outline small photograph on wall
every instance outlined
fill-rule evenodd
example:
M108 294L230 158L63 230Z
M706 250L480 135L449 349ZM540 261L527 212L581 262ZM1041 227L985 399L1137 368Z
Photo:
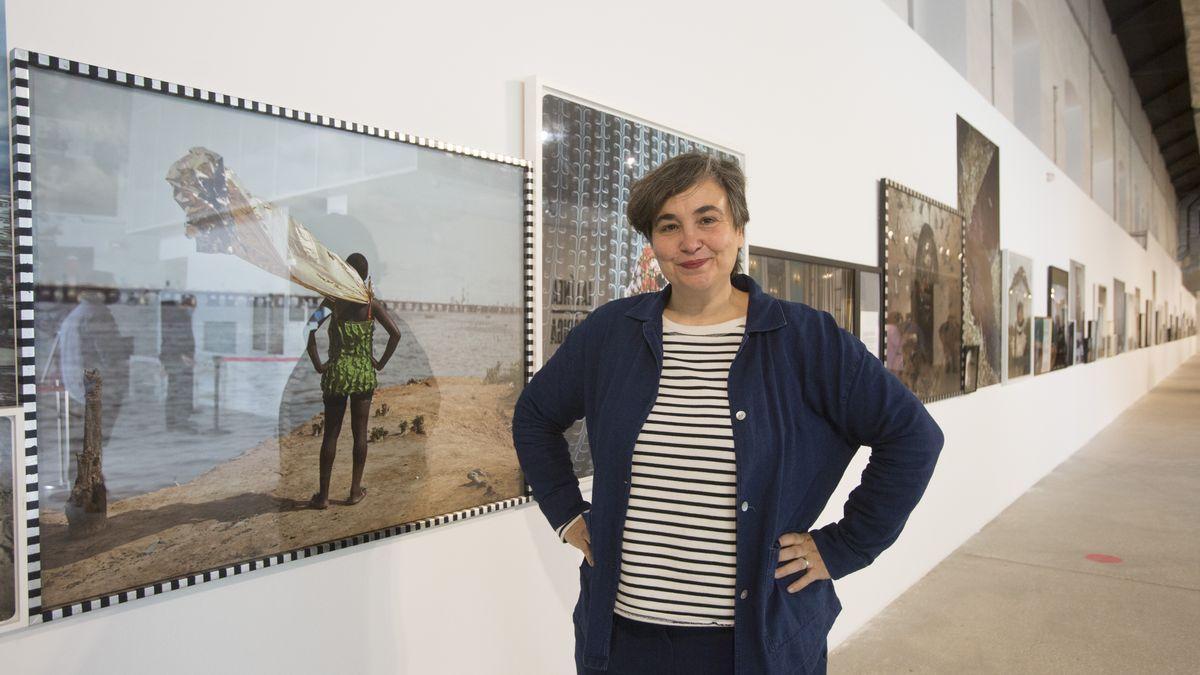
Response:
M1034 317L1034 360L1035 368L1034 373L1039 375L1049 372L1052 368L1053 334L1053 320L1048 317Z
M1113 341L1115 349L1112 354L1120 354L1127 351L1127 341L1126 298L1125 285L1121 280L1113 279L1113 324L1114 328Z
M1095 284L1095 303L1094 307L1095 327L1095 358L1099 359L1109 357L1108 350L1109 335L1108 328L1109 324L1108 315L1108 292L1107 287L1101 284Z
M1000 155L998 147L959 116L957 124L958 188L959 207L965 219L964 286L963 338L966 343L980 346L978 386L983 387L999 383L1002 378L1002 303L1003 285L1001 279L999 192L1000 188Z
M1003 341L1004 381L1030 375L1032 371L1033 342L1032 327L1033 308L1032 277L1033 264L1030 258L1005 250L1003 254L1004 267L1002 304L1004 320Z
M15 511L19 495L15 494L15 486L13 478L13 437L12 418L0 417L0 625L14 617L17 605L16 546L16 524Z
M964 393L973 393L978 388L978 378L980 366L979 347L978 345L963 346L963 389Z
M1125 293L1125 312L1126 332L1125 336L1126 344L1126 351L1133 351L1138 348L1137 323L1137 311L1134 294L1130 293Z
M1085 338L1082 330L1086 323L1086 304L1085 265L1071 259L1069 266L1069 303L1068 310L1069 320L1074 322L1077 329L1075 337L1071 344L1071 363L1084 363Z
M250 561L275 560L331 542L346 546L367 534L432 526L437 517L524 498L524 482L512 445L511 418L527 372L525 256L533 244L524 235L528 172L517 159L492 160L342 123L239 99L219 104L175 84L155 92L150 80L33 54L29 69L34 334L37 380L37 493L39 516L41 618L53 620L89 600Z
M541 211L542 363L550 358L572 328L597 307L614 299L662 289L666 284L649 243L628 224L625 214L632 184L671 157L695 151L743 163L738 153L556 91L542 88L539 130L541 171ZM582 421L566 433L577 477L592 475L591 457Z
M1135 349L1146 346L1145 340L1144 317L1142 310L1141 293L1140 288L1135 288L1132 297L1132 303L1129 310L1133 320L1133 328L1131 335L1133 336Z
M929 402L961 394L962 384L963 218L958 211L886 179L882 185L883 195L882 232L881 241L885 283L884 292L885 335L884 361L887 367L923 401Z
M1068 299L1068 271L1054 267L1048 267L1048 305L1047 312L1053 323L1052 345L1053 343L1052 369L1060 369L1070 365L1070 349L1067 332L1067 327L1069 322Z

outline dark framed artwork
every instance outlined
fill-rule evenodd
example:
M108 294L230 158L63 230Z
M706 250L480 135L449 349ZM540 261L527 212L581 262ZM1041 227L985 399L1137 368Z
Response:
M1110 356L1127 352L1127 338L1126 299L1125 284L1120 280L1114 278L1112 299L1113 303L1113 336L1114 350L1110 352Z
M1034 374L1039 375L1049 372L1052 368L1053 336L1053 320L1048 317L1034 317Z
M980 367L980 350L979 345L969 345L963 347L963 354L962 358L963 368L963 389L964 393L971 393L975 392L978 386L978 382Z
M1003 253L1003 289L1002 304L1004 320L1002 346L1004 382L1032 374L1033 361L1033 333L1032 329L1033 307L1032 281L1033 263L1031 259L1006 249Z
M24 386L38 394L23 401L28 447L37 449L27 461L30 620L46 621L529 502L511 441L511 411L532 367L532 172L526 161L39 54L16 51L12 62L14 145L19 186L18 235L33 244L20 249L22 311L32 318L19 343L32 351ZM337 457L324 464L323 439L336 441ZM356 447L350 427L362 422L362 442ZM357 298L330 311L331 297ZM310 348L326 366L323 376L309 357ZM379 364L392 342L397 339L391 361Z
M1000 155L998 147L962 118L957 117L958 200L965 223L963 338L966 343L979 345L980 352L978 384L985 387L1002 381L1002 326L1004 321L1002 311L1002 260L1000 252Z
M881 183L881 253L885 326L883 360L886 366L925 403L962 394L963 216L958 210L924 196L885 178Z
M1070 351L1067 333L1067 327L1069 320L1068 300L1069 296L1068 284L1069 280L1069 275L1067 271L1054 267L1048 267L1048 289L1047 312L1053 323L1053 334L1052 338L1053 348L1051 368L1055 370L1066 367L1070 365Z
M863 340L874 355L878 355L879 346L878 269L864 265L815 257L756 246L750 246L748 272L766 292L780 299L804 304L832 315L840 327Z
M572 329L597 307L613 299L659 290L666 285L648 241L628 225L625 214L632 184L668 158L694 151L745 163L741 154L719 145L561 91L534 80L527 84L527 132L532 140L528 155L540 157L541 167L538 181L541 203L538 214L541 313L538 364L548 360ZM587 477L593 472L584 423L579 422L566 433L577 477Z

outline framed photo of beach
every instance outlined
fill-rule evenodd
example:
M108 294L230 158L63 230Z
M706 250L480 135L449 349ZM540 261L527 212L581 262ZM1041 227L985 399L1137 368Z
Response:
M532 366L532 172L526 161L35 53L15 51L12 60L13 129L20 247L22 313L33 318L19 344L33 353L22 361L26 447L37 448L25 498L37 508L29 523L30 620L45 621L528 502L511 437L510 416Z
M534 211L537 256L535 265L536 291L541 303L536 329L535 354L538 367L551 357L568 333L594 309L611 300L662 289L666 284L648 241L628 225L625 214L632 184L670 157L694 151L734 160L745 168L745 155L722 144L701 138L659 122L653 122L553 86L535 77L525 82L526 156L539 158L540 170L534 178L540 206ZM580 421L566 433L577 478L592 476L592 465L585 427ZM741 254L742 270L747 271L747 250Z

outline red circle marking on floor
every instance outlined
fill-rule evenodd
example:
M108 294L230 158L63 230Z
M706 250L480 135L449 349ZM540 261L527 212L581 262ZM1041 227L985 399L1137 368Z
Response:
M1120 557L1104 554L1094 554L1085 555L1086 559L1096 562L1103 563L1119 563L1123 562Z

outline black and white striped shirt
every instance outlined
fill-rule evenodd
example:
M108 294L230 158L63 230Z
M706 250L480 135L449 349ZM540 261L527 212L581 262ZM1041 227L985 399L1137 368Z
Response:
M736 572L736 468L727 391L728 371L743 338L745 318L704 326L681 325L663 317L663 369L655 403L640 432L633 452L631 488L623 536L621 565L615 613L634 620L658 624L733 626Z

